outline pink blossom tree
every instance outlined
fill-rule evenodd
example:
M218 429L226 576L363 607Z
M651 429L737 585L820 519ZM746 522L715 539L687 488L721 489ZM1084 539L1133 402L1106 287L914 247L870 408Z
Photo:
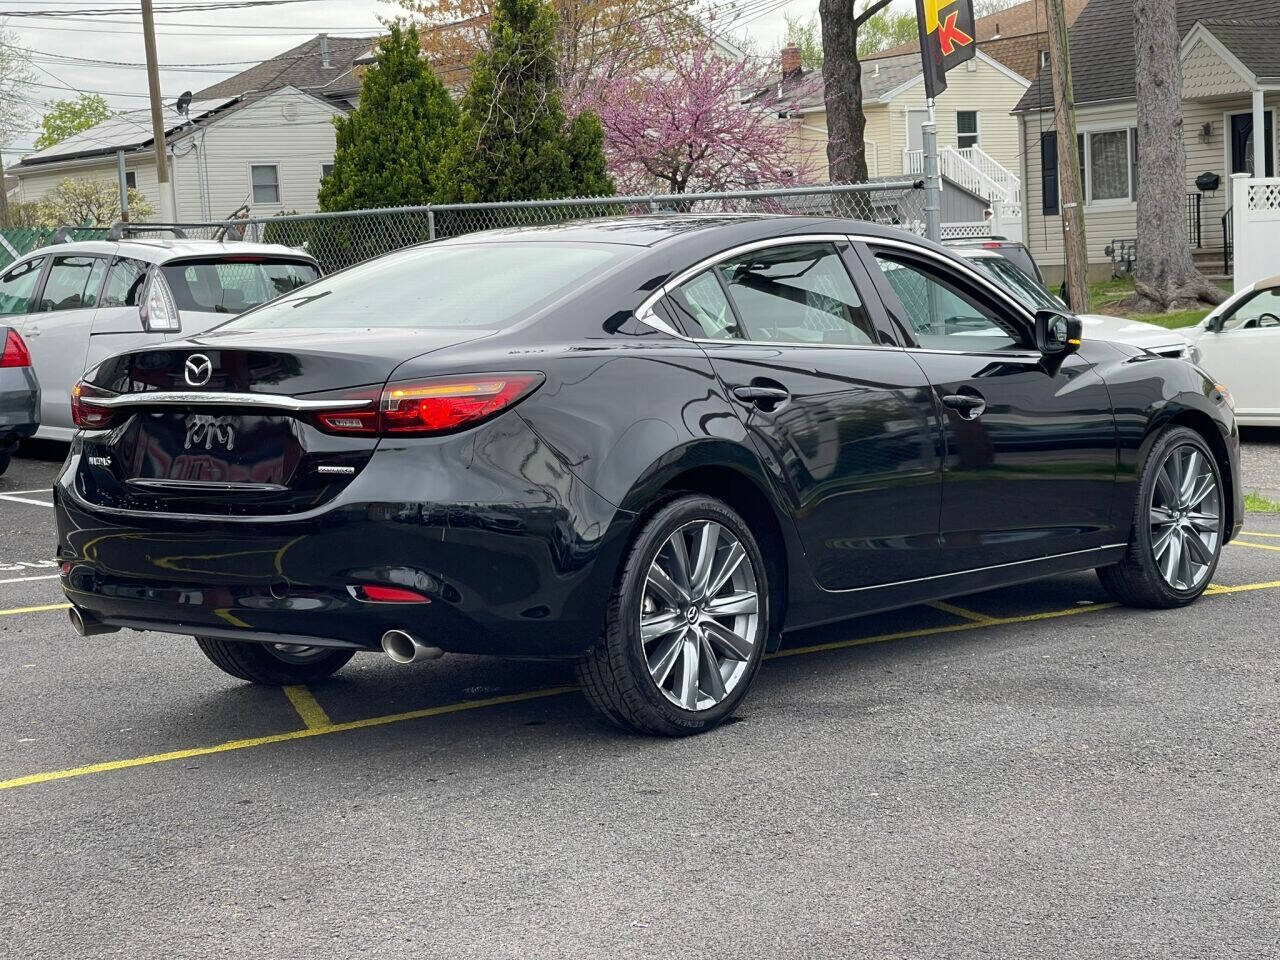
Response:
M752 95L777 81L775 69L752 59L740 61L724 56L704 30L692 34L661 23L656 29L655 56L641 69L614 64L602 77L585 85L576 108L596 110L603 126L605 152L610 172L619 188L627 192L657 191L675 193L800 184L812 173L807 151L797 150L790 141L787 122L765 106L752 103Z

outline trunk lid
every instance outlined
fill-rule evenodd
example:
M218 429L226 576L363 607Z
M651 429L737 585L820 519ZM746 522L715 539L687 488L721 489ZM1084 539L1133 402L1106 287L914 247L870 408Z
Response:
M375 406L388 377L404 360L481 337L486 330L226 331L128 353L103 361L87 382L116 394L111 427L83 433L79 491L90 503L121 510L233 516L290 514L316 508L331 500L357 476L377 447L377 436L338 436L318 428L314 411Z

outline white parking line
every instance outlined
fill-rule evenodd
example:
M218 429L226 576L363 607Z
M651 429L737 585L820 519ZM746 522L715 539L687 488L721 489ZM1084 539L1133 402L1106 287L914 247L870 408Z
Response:
M0 579L0 584L5 584L23 582L36 581L52 579L58 579L60 574L53 574L51 575L43 575L37 576Z
M52 508L53 504L49 502L27 498L10 494L0 494L0 500L40 506Z
M41 489L36 489L12 491L3 491L2 495L7 496L41 493L51 493L53 488L39 488Z

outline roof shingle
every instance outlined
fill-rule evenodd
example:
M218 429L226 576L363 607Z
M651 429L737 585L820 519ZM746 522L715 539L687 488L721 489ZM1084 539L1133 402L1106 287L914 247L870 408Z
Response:
M287 86L314 93L326 92L339 93L358 89L359 83L351 74L353 62L367 52L377 41L378 37L349 37L327 36L330 67L324 67L321 51L322 36L317 36L272 58L195 93L196 100L240 95L250 92L263 92Z

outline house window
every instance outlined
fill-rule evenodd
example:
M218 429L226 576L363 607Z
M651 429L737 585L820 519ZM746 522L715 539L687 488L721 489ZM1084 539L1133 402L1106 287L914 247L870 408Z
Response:
M1050 64L1050 51L1046 50L1039 50L1039 66L1042 68L1047 68Z
M1086 205L1126 203L1136 198L1137 167L1136 128L1117 129L1078 134L1081 182Z
M957 129L957 146L961 149L979 146L978 119L978 111L958 111L956 115Z
M334 163L321 163L321 175L322 179L328 178L332 174L334 167Z
M251 165L251 178L253 202L263 204L278 204L280 200L278 170L277 165Z
M132 171L127 171L125 176L126 189L136 189L136 173Z

